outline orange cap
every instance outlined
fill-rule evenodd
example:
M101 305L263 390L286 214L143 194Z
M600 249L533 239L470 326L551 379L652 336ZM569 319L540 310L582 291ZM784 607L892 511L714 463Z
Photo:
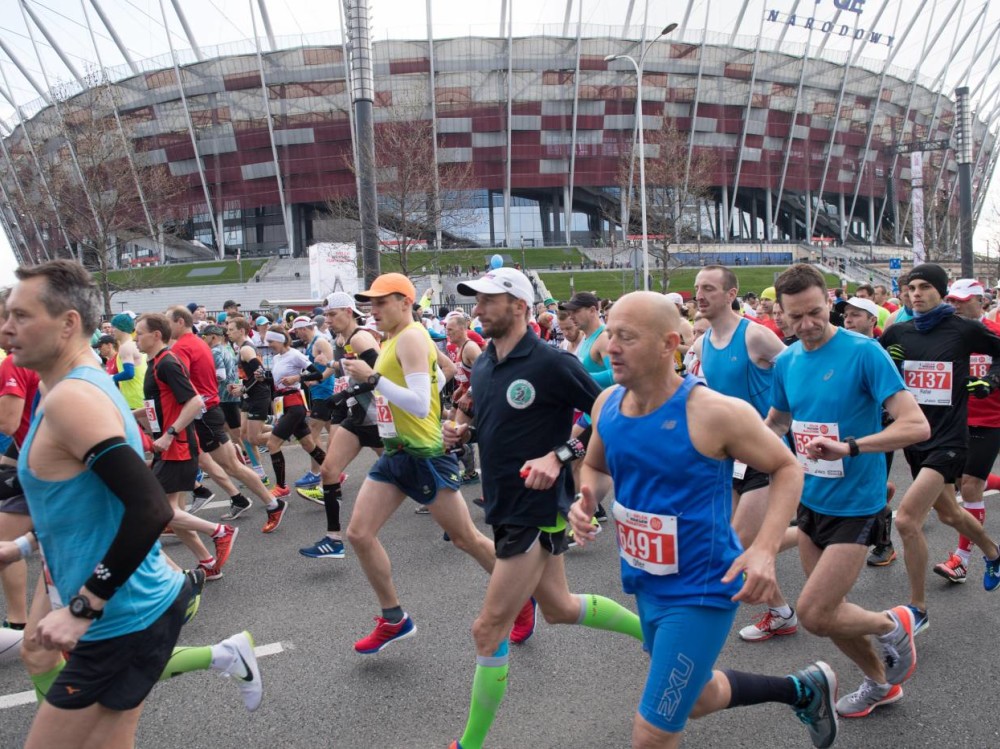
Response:
M355 298L360 301L367 301L373 298L383 297L394 293L401 294L412 302L416 299L416 290L412 282L404 275L400 273L386 273L377 277L372 284L370 289L356 293Z

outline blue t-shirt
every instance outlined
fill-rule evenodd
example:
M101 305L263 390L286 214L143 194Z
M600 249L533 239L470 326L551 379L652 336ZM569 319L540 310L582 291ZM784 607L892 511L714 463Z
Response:
M812 510L827 515L846 517L873 515L885 507L886 464L883 453L868 453L836 461L813 461L806 458L802 447L813 436L821 435L841 440L847 437L859 438L882 431L882 405L890 397L905 388L902 378L886 351L875 340L838 328L833 337L817 350L807 351L799 340L775 359L771 404L778 411L791 414L793 439L797 458L806 471L801 503Z

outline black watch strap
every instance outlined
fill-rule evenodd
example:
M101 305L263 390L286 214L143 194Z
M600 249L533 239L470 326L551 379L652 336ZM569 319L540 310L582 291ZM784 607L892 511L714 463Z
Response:
M857 457L860 453L860 449L856 441L853 437L847 437L842 441L849 446L849 456L853 458L853 457Z
M97 610L92 607L88 598L82 595L76 595L70 599L68 607L70 612L73 617L91 620L99 620L103 615L103 610Z

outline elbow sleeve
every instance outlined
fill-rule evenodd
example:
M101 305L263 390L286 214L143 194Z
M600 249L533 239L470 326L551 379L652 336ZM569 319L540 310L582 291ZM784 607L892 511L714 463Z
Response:
M134 364L129 362L130 363L123 363L122 371L114 375L112 379L116 382L119 382L133 379L135 376L135 369Z

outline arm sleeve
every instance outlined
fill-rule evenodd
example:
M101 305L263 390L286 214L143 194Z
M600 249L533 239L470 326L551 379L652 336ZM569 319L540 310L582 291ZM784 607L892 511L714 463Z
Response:
M325 368L322 370L318 369L314 364L310 363L306 370L306 372L300 376L300 382L317 382L323 379Z
M594 380L601 389L606 388L614 384L613 375L609 357L605 356L603 362L605 366L605 370L599 373L592 375Z
M120 436L103 441L89 450L84 462L108 487L125 508L117 533L103 558L85 584L86 588L105 600L110 599L140 565L153 547L166 524L172 519L173 513L162 488L142 459Z
M419 418L424 418L430 413L430 374L426 372L405 375L406 387L398 385L384 377L379 380L376 390L391 403Z
M358 355L358 358L367 363L373 369L380 353L374 349L368 349Z
M133 379L135 376L135 367L133 363L129 362L123 362L123 369L112 377L115 382L119 382Z

